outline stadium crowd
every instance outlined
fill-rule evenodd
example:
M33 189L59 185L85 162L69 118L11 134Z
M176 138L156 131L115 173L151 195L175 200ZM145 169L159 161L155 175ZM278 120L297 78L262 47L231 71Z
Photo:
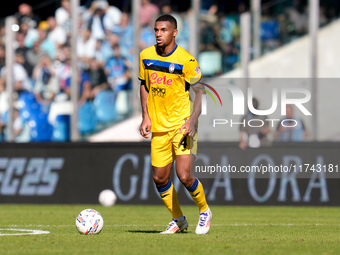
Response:
M55 14L43 20L34 12L31 5L24 3L19 5L15 16L20 28L15 34L15 61L13 68L14 89L16 93L16 108L14 124L16 137L15 141L69 141L69 134L61 134L69 129L69 116L72 112L69 103L70 96L70 83L72 74L70 40L72 22L71 17L70 0L60 0L60 7L55 10ZM77 50L79 73L79 118L78 127L81 134L87 134L96 131L102 127L124 119L130 115L129 96L131 92L131 79L137 79L131 75L131 63L133 63L133 32L131 9L131 1L119 1L116 7L105 0L88 0L79 10L79 33L77 41ZM212 58L203 58L204 53L216 52L218 57L217 68L211 72L206 71L206 76L212 76L232 70L238 65L240 48L239 37L240 32L239 17L241 13L249 9L249 1L230 1L208 0L202 2L200 18L200 54L197 61L217 62ZM265 53L306 33L308 29L308 9L306 0L288 0L286 1L263 1L261 29L262 53ZM176 0L142 0L139 21L141 32L139 44L140 51L154 43L153 21L160 13L171 13L177 19L179 33L176 38L177 44L188 50L189 33L188 14L190 10L190 0L187 4ZM0 107L2 140L6 139L7 112L9 107L6 89L5 44L5 29L3 25L0 30ZM326 0L321 8L320 24L324 25L339 17L339 4L333 0Z

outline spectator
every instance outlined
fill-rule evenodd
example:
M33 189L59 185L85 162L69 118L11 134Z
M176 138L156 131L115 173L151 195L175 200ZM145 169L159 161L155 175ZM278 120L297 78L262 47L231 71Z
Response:
M99 0L92 2L91 6L85 14L83 19L88 22L88 26L93 32L93 37L96 39L103 39L110 34L114 27L120 23L121 17L121 11L116 7L110 6L106 0Z
M17 61L18 59L16 58L16 62L12 66L14 90L19 94L22 92L31 91L32 88L30 80L26 71L22 65L23 64L18 63ZM0 91L4 91L6 87L6 66L5 66L1 69L0 74Z
M183 48L187 50L188 50L189 34L188 22L184 20L182 16L177 14L178 13L174 13L171 3L171 1L167 0L166 0L161 3L160 7L162 15L163 14L169 14L173 16L177 21L177 28L178 32L176 38L176 43Z
M90 63L90 67L88 71L87 71L89 75L90 79L91 88L90 97L92 99L94 99L96 95L97 95L99 91L104 90L109 88L107 80L107 77L104 70L96 59L92 59Z
M15 53L16 62L22 65L26 71L28 76L31 77L32 77L33 69L34 68L27 60L27 59L24 54L24 53L25 52L18 48Z
M139 23L141 26L150 25L151 25L155 19L154 18L159 15L160 11L158 6L150 2L150 0L142 0L139 14ZM124 14L125 13L131 13L132 9L132 0L126 0L123 9Z
M56 71L58 81L59 85L60 91L63 92L67 89L68 84L67 83L71 78L72 73L71 70L71 62L70 55L69 57L67 51L63 62L59 65L57 66ZM69 95L67 93L63 93L67 100L69 97ZM58 97L59 99L59 94Z
M59 86L57 80L56 72L53 66L51 59L46 55L42 56L38 63L33 72L33 78L35 81L35 85L33 89L36 99L39 103L48 105L52 102L59 91Z
M113 48L117 45L119 44L119 39L120 41L119 35L115 34L111 34L108 38L109 39L102 44L106 43L108 48L109 46L111 51L111 55L110 58L113 54Z
M26 53L28 49L25 44L25 36L21 31L17 31L19 32L15 33L15 39L14 44L13 46L15 50L19 50L24 53L24 56L26 56Z
M304 123L302 119L294 115L294 111L292 106L287 104L286 109L286 118L280 120L276 130L275 137L276 137L278 141L283 142L290 142L288 141L297 142L303 141L308 137L308 133L307 131ZM281 124L284 119L287 119L284 121L284 125Z
M36 66L43 55L48 55L48 52L44 50L42 50L40 46L41 46L41 42L38 40L37 40L33 43L33 47L27 51L26 58L27 56L27 60L31 66Z
M155 38L154 34L153 27L149 26L144 26L141 30L139 45L140 50L144 49L155 44Z
M14 142L29 142L30 138L29 133L29 125L25 124L19 113L19 112L18 108L14 107L13 110L13 128ZM3 141L8 135L8 131L7 124L8 112L1 117L0 123L1 137Z
M85 29L87 30L82 31L81 35L78 37L77 42L77 54L78 58L82 61L85 67L88 67L91 59L95 57L96 43L96 39L91 36L91 30L89 29Z
M65 62L66 60L67 59L71 57L71 49L69 44L67 43L65 43L65 44L61 46L61 48L57 53L55 61L56 64L60 64Z
M112 56L113 52L111 48L112 47L109 47L108 43L104 43L102 40L98 40L96 41L95 52L95 58L98 63L102 68L104 65L111 56Z
M4 45L6 44L5 39L6 30L4 25L0 25L0 45Z
M121 22L122 13L120 9L115 6L104 4L104 10L106 14L105 17L105 26L109 28L107 29L110 30L111 33L114 28L114 27L120 24ZM97 0L100 1L108 3L107 2L106 0Z
M78 80L79 88L78 95L78 99L80 104L84 104L89 98L90 100L91 90L90 78L89 76L86 72L81 70L79 73ZM62 91L67 94L69 100L71 93L71 77L69 77L66 81L66 86Z
M13 121L13 128L14 138L14 142L29 142L30 140L30 129L27 123L24 122L19 113L19 111L15 106L14 110Z
M267 135L270 131L270 128L267 121L264 121L268 118L266 116L262 116L256 115L249 111L248 112L244 117L243 117L241 121L243 125L241 123L240 130L240 140L239 147L243 150L247 148L248 146L252 148L256 148L262 146L269 146L270 144L269 139L268 141ZM259 127L251 127L248 123L249 121L254 119L261 120L262 120L263 124L263 126ZM257 99L253 98L252 102L255 109L258 109L259 104Z
M299 6L295 8L288 8L287 11L289 18L289 19L292 23L293 29L291 30L291 34L296 36L300 36L304 34L308 31L308 19L307 15L304 10L304 7L300 6Z
M54 59L56 55L56 48L53 42L49 40L49 39L47 36L47 27L41 26L41 27L39 26L38 30L40 45L40 49L44 51L48 52L49 55L51 59ZM44 24L47 25L47 23Z
M30 26L26 23L24 22L20 24L20 30L23 34L25 39L25 46L30 49L31 48L33 47L33 43L39 38L39 35L37 29L29 27Z
M133 27L131 23L130 22L129 17L127 13L123 13L122 16L120 24L116 26L115 27L113 31L115 35L119 39L119 43L121 47L121 51L123 56L127 58L131 62L133 62L133 40L130 39L133 38L134 31L133 33Z
M55 17L50 16L52 17L48 17L47 21L48 27L48 33L47 37L54 45L57 51L59 51L66 42L67 40L67 36L65 31L59 26L58 25L55 18Z
M118 44L113 47L114 52L114 56L111 57L107 62L105 66L105 70L108 77L108 81L110 86L112 90L117 91L125 90L130 88L131 84L130 83L130 72L128 68L128 63L127 61L121 54L119 45Z
M18 8L18 12L15 14L15 18L17 19L19 23L24 23L28 24L30 28L37 28L38 24L39 24L40 20L39 16L38 16L32 12L32 7L29 5L25 3L21 3Z
M5 64L5 58L6 54L5 50L5 46L0 44L0 69L5 66L6 62Z
M158 7L154 4L149 1L151 0L142 0L142 4L140 8L139 23L141 26L145 26L151 24L154 20L155 16L159 15L160 11Z
M65 101L70 99L71 91L71 84L72 72L70 55L70 48L67 44L63 46L63 52L65 59L57 66L56 70L58 82L59 84L60 92L57 96L56 101ZM91 87L89 75L80 68L78 77L79 87L79 102L82 103L86 101L90 96Z
M70 0L61 0L61 7L58 8L55 13L55 16L57 24L65 31L68 36L70 35L71 31L71 15Z
M169 0L165 0L161 1L158 5L161 14L172 14L173 12L172 6L171 5L171 1Z
M106 34L106 30L109 28L105 26L104 19L105 15L105 11L104 11L106 3L105 2L93 1L90 8L87 11L84 16L84 21L87 21L87 29L91 31L93 31L93 37L96 39L104 39Z

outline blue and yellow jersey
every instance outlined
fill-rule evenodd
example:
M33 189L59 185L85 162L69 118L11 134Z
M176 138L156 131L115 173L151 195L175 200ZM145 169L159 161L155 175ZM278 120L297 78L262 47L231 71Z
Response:
M190 101L189 92L190 86L198 82L201 78L201 73L200 68L195 58L178 45L167 55L159 55L156 50L156 44L143 50L140 55L140 62L139 79L144 82L149 93L147 101L148 113L151 120L151 132L167 132L178 128L184 124L184 120L190 118Z

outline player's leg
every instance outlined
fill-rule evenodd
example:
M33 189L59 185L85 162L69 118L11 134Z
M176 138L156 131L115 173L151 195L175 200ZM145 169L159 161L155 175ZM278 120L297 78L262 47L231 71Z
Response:
M188 228L188 224L181 210L178 200L176 191L172 182L170 178L169 178L172 166L172 163L171 163L164 167L153 167L154 174L153 178L157 188L164 203L168 209L171 213L173 220L169 224L166 230L160 233L165 234L171 234L185 230Z
M172 218L176 219L181 217L183 214L180 207L178 200L176 191L172 182L170 178L170 174L172 166L172 163L171 163L164 167L153 167L153 179L156 185L158 191L164 203L172 215Z
M172 168L173 162L172 147L171 142L168 141L168 135L163 134L156 133L158 134L153 134L151 146L151 158L153 169L153 179L156 185L158 191L164 203L172 215L173 221L169 223L168 229L160 233L167 234L172 234L177 232L181 232L189 226L181 210L178 200L176 191L172 182L170 178L170 173Z
M182 183L187 189L198 207L199 208L200 216L198 224L196 228L196 234L205 234L209 232L212 214L207 203L202 183L198 179L193 176L193 171L194 163L197 151L197 145L193 145L192 143L197 141L197 136L193 138L187 136L182 138L178 144L179 146L176 150L176 171L177 175ZM188 145L191 143L192 150L188 150L184 147L186 143ZM183 139L187 139L187 141L183 143Z
M193 155L177 155L176 162L176 172L180 180L189 192L197 206L198 206L200 213L207 211L209 207L206 201L205 195L202 183L196 178L190 175L190 168L191 164L194 164L195 158Z

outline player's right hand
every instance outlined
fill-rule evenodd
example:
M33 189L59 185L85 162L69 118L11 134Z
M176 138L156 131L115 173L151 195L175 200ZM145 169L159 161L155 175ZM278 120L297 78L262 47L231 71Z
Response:
M142 122L140 126L140 134L145 138L149 138L149 136L151 128L151 122L150 118L143 118Z

